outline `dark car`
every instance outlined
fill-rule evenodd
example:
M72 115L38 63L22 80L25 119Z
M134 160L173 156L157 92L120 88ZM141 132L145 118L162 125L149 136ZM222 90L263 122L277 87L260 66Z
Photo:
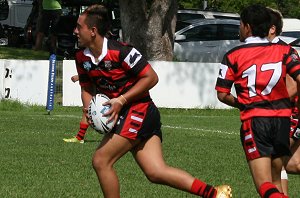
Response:
M77 39L73 32L76 26L76 24L79 14L90 5L100 3L102 2L98 0L63 0L61 6L62 4L62 15L59 22L58 27L60 27L57 33L57 49L56 54L64 56L67 58L73 57L75 51L77 47ZM38 2L40 0L34 0L32 9L31 13L28 18L27 23L25 27L25 39L27 47L31 47L35 44L36 29L38 14L41 7ZM114 32L118 32L120 28L120 21L119 16L118 9L117 5L113 4L112 2L108 1L108 3L103 3L109 10L112 14L112 27L111 31L113 36L117 35L114 39L118 39L119 34L114 34Z
M0 21L3 20L4 20L8 18L8 14L9 10L8 1L6 0L0 0Z

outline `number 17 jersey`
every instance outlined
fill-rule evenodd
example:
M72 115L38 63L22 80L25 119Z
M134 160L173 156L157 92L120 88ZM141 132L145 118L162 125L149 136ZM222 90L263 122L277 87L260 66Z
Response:
M300 72L300 62L290 46L283 44L274 44L267 42L254 43L249 43L237 47L228 52L224 57L220 66L219 74L215 89L220 92L230 93L232 85L234 84L238 101L241 105L240 112L241 120L246 120L252 117L289 117L291 114L291 105L285 83L286 73L288 73L295 79Z

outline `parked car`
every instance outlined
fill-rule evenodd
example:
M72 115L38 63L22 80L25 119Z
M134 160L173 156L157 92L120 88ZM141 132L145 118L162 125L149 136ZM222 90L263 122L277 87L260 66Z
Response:
M214 11L206 10L188 9L179 9L177 13L177 21L184 21L196 19L219 19L217 18L224 19L234 19L238 20L240 19L240 15L236 13L224 12Z
M17 12L18 8L22 6L20 5L24 5L25 11L28 5L30 6L29 2L24 0L23 2L18 1L6 0L0 0L0 44L1 46L5 46L18 47L23 45L24 41L24 34L22 26L21 28L22 22L20 21L24 20L24 16L26 16L27 15L22 12ZM18 20L13 20L15 19L20 19Z
M236 13L225 12L213 11L207 10L187 9L179 9L177 13L177 20L175 32L176 32L191 24L195 22L194 20L203 19L227 19L240 20L240 15Z
M90 5L94 4L99 3L99 0L62 0L62 14L58 23L58 27L62 27L56 32L57 36L57 49L56 53L59 55L65 56L66 59L73 57L77 47L77 37L73 33L76 26L77 21L79 14L83 11ZM37 18L39 10L40 9L38 4L33 4L32 12L29 14L37 17L32 17L32 21L28 20L25 27L26 37L27 44L30 46L34 45L35 41L36 29ZM115 29L120 27L120 20L115 16L119 16L117 12L118 10L115 5L112 4L115 2L109 2L106 6L110 9L112 22L112 31L114 34ZM30 27L30 34L28 34L29 30L28 27ZM34 2L39 0L33 0ZM33 7L36 6L36 9Z
M203 19L231 19L238 20L240 19L240 15L236 13L224 12L213 11L207 10L187 9L180 9L179 11L178 9L177 16L176 31L177 31L189 25L194 21L192 20Z
M295 18L283 18L283 25L282 32L281 36L285 36L289 37L300 38L300 20Z
M33 0L1 0L2 2L4 1L6 2L8 6L6 7L2 7L0 8L1 14L4 13L8 14L7 15L7 17L5 20L1 21L2 25L7 25L7 26L24 28L27 18L28 17L32 7Z
M0 45L6 45L14 47L24 47L31 48L35 42L37 21L39 12L41 8L40 0L0 0ZM62 15L59 22L59 27L61 27L57 33L57 54L62 55L73 55L77 44L77 38L73 35L73 31L76 26L76 22L79 14L88 6L93 4L100 3L104 3L111 12L112 22L112 27L111 32L114 33L120 27L120 23L118 10L118 6L115 1L83 0L61 0L62 10ZM46 34L45 41L47 45L47 32ZM112 34L115 35L119 34Z
M240 23L239 20L225 19L200 19L191 21L190 20L191 24L175 33L174 54L175 60L187 62L221 62L224 55L227 51L240 44L239 37L239 27Z

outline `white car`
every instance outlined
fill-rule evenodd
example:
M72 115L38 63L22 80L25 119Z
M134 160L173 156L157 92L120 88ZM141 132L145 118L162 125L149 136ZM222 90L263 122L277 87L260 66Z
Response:
M240 45L241 43L239 40L239 28L240 22L239 20L223 19L201 19L197 20L194 20L194 23L180 30L175 33L174 51L174 59L178 61L189 62L213 62L211 63L221 62L222 59L225 53L234 47Z
M300 20L295 18L283 18L283 25L282 32L281 36L285 36L289 37L300 38Z
M185 21L195 19L234 19L239 20L240 16L238 13L223 12L206 10L188 9L181 9L177 11L177 21Z

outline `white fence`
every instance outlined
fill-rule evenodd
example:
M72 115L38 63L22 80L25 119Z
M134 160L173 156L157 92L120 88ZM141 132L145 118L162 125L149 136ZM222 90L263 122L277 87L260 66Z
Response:
M198 63L154 61L150 62L159 77L159 83L150 91L153 99L158 107L177 108L229 108L217 100L216 93L214 88L219 68L217 63ZM13 60L0 60L0 98L6 98L19 100L21 102L42 105L46 105L48 79L49 61L35 61ZM74 60L63 61L62 72L62 106L81 106L80 89L78 82L74 83L70 80L71 76L77 74Z
M18 100L21 102L34 104L45 105L47 100L48 73L49 67L49 61L45 60L41 61L13 60L0 60L0 98L5 98Z

